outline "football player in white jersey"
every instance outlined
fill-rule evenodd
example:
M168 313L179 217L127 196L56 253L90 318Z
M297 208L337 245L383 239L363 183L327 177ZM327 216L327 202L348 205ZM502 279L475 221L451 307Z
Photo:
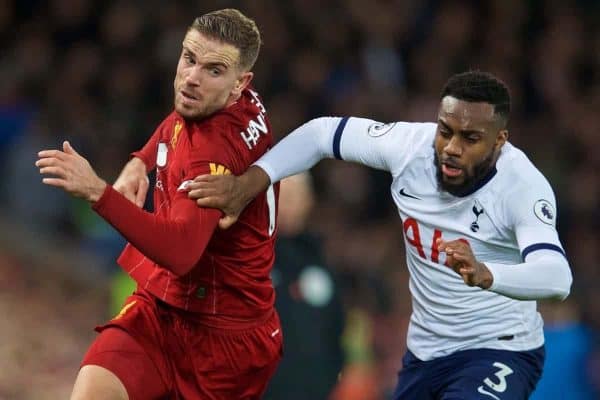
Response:
M190 197L197 198L199 205L221 208L227 215L221 227L227 227L253 197L276 181L310 168L323 158L337 158L388 171L393 177L391 193L403 223L413 308L408 333L407 348L393 399L527 399L541 376L544 357L543 321L536 309L536 300L550 298L564 299L569 293L573 276L555 228L556 212L555 198L549 183L523 152L509 143L507 125L511 101L506 85L491 74L472 71L452 76L442 91L436 123L384 123L362 118L317 118L301 126L285 138L241 176L200 176L191 187Z

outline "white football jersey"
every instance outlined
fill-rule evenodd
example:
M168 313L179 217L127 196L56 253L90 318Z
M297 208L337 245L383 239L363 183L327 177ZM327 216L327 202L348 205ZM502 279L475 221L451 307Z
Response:
M256 163L270 176L272 182L309 168L322 158L333 157L388 171L392 174L391 193L403 223L407 260L410 276L409 286L412 296L412 312L408 333L408 347L420 360L429 360L462 350L482 348L518 351L532 350L543 345L543 323L534 301L516 300L512 298L541 298L550 291L566 298L572 277L555 227L556 215L555 198L549 183L521 151L507 142L503 147L495 167L471 193L458 197L438 189L433 143L437 124L396 122L385 124L368 119L353 118L320 118L309 122L290 134ZM468 241L477 260L487 265L494 275L494 283L489 290L467 286L456 272L445 264L445 254L437 251L435 241L440 237L447 241L461 239ZM520 267L529 254L530 261L543 256L550 252L550 266L557 266L554 270L538 263L532 271ZM511 267L530 273L525 277L510 272ZM505 286L496 288L499 292L510 293L511 297L494 292L496 284Z
M519 301L476 287L468 287L459 275L445 264L445 254L436 251L435 240L441 236L445 240L466 239L479 262L511 265L521 263L529 251L542 248L563 251L555 227L556 216L554 195L548 182L521 151L507 142L503 147L495 169L473 193L458 198L438 189L433 144L436 128L434 123L398 123L383 124L369 119L351 118L339 120L333 142L333 152L336 157L389 171L393 177L391 193L403 223L413 309L408 332L408 347L420 360L428 360L461 350L477 348L505 349L518 351L535 349L543 344L542 318L536 310L536 301Z

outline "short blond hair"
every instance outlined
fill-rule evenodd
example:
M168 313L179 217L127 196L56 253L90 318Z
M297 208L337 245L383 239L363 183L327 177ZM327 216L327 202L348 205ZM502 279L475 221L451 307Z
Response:
M219 40L232 45L240 51L239 67L247 72L253 67L257 59L262 42L259 30L254 20L246 16L237 9L228 8L211 12L196 18L188 29L194 29L210 38Z

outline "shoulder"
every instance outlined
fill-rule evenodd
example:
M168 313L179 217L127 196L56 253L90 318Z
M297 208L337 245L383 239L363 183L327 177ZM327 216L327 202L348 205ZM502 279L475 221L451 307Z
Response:
M410 132L413 145L415 150L419 150L419 152L424 152L428 154L432 153L432 148L437 128L437 124L429 122L422 123L410 123Z
M509 192L539 190L552 191L551 187L547 179L537 167L533 163L522 150L507 142L504 146L497 163L497 168L499 173L502 177L501 181L504 185L504 190Z
M498 204L511 221L527 221L534 216L543 223L554 226L556 219L556 202L553 190L548 180L522 151L509 143L506 143L497 164L498 176L499 180L495 187L495 198L502 199Z
M400 121L385 123L361 117L349 117L345 126L343 118L339 124L343 129L337 128L333 140L335 154L336 143L341 149L339 153L343 159L360 162L371 167L387 170L393 174L400 174L409 163L416 157L430 153L436 129L436 124L430 123Z
M366 118L358 117L345 118L340 121L339 126L345 124L344 131L351 131L351 140L358 140L361 145L372 145L380 148L385 151L393 151L397 150L399 146L410 150L414 150L424 147L431 147L432 142L436 131L436 124L427 122L410 122L398 121L385 123Z
M376 138L382 138L392 136L413 136L416 138L431 138L435 133L437 124L429 122L407 122L403 121L389 122L381 122L363 117L354 116L350 117L342 118L347 120L347 129L363 130L369 137Z
M236 102L220 111L215 116L215 120L241 128L246 127L251 120L255 120L260 115L266 118L266 109L259 94L251 88L247 88L242 93L240 98Z
M194 129L206 136L215 136L214 139L222 138L224 139L232 135L239 135L240 130L245 129L251 120L255 120L261 113L260 109L254 104L253 104L247 91L243 91L245 92L239 100L229 106L216 112L210 116L202 120L193 122Z
M193 128L194 134L191 135L191 144L192 150L209 147L221 153L226 154L233 160L232 165L236 173L240 173L263 154L272 145L273 141L270 123L266 115L266 111L257 93L247 89L243 93L241 98L235 103L201 121L195 122Z
M411 160L425 158L429 158L433 156L433 144L437 128L437 124L429 122L396 122L391 136L389 140L388 146L392 152L396 151L400 148L405 149L405 159L401 161L404 164L409 163Z

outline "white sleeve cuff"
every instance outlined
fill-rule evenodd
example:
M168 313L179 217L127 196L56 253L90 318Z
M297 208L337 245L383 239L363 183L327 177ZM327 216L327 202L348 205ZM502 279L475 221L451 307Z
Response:
M276 179L276 173L270 165L266 160L263 160L264 157L251 164L260 167L269 177L270 178L270 182L273 183L277 182L280 179Z
M542 250L531 254L526 262L520 264L512 265L493 263L485 263L493 277L493 283L488 290L512 298L522 300L534 300L552 298L563 300L569 295L572 279L572 275L567 261L563 255L557 252L549 250Z

